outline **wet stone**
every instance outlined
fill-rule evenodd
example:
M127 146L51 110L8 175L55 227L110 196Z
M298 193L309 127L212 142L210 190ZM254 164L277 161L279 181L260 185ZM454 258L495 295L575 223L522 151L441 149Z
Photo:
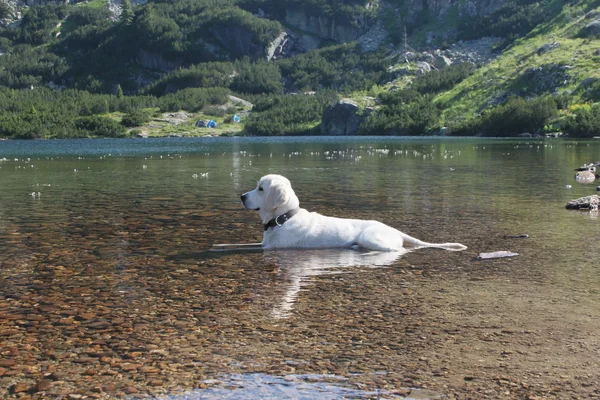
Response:
M26 392L29 390L29 386L26 384L21 382L14 384L11 388L11 392L14 393L21 393Z
M41 392L49 390L52 386L52 382L49 380L41 380L43 381L39 381L35 386L35 391L37 392Z
M16 365L16 361L12 359L0 359L0 367L10 367Z

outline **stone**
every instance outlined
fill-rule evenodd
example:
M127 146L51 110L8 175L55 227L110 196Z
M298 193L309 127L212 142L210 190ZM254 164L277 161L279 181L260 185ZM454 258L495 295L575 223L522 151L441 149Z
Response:
M36 384L34 388L36 392L41 392L49 390L52 386L52 382L48 380L41 380Z
M544 54L561 46L560 45L558 42L554 41L554 42L547 43L538 48L536 51L537 54L540 55Z
M589 170L585 171L577 171L575 175L575 179L578 181L582 183L592 183L596 178L596 177L595 173Z
M597 206L600 202L600 196L596 195L590 195L592 196L587 196L572 200L569 201L566 205L566 209L591 209Z
M498 258L504 258L517 256L520 254L507 251L494 251L496 252L492 252L480 253L477 258L479 260L484 260Z
M358 132L361 124L371 112L371 109L366 108L362 110L352 99L342 99L337 103L327 108L324 113L321 124L321 133L325 135L339 136L350 135L356 135Z
M109 393L113 392L117 390L116 385L112 383L108 383L110 384L103 385L102 388L103 391Z
M422 61L416 63L417 73L419 75L424 75L427 73L431 72L431 66L429 63Z
M14 366L16 363L16 361L12 359L4 359L0 360L0 367L7 367Z
M28 385L22 382L21 382L14 384L11 388L11 392L14 393L22 393L28 391L29 389Z
M532 85L532 91L537 94L546 93L552 93L557 92L560 87L567 86L572 79L572 78L568 71L572 67L568 65L552 64L545 64L536 67L532 67L525 70L520 78L525 84Z
M123 363L125 364L121 364L120 368L124 371L132 371L136 370L141 367L142 367L142 364L128 363Z
M600 35L600 18L597 18L591 22L586 25L580 32L580 36L584 37L593 38L598 38Z
M452 65L452 61L447 57L443 55L437 55L434 60L434 64L435 68L439 69L443 69L451 65Z

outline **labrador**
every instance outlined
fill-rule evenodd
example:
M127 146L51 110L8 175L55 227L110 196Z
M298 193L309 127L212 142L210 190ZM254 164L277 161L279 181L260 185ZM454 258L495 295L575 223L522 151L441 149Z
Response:
M241 197L243 206L247 209L258 211L264 228L264 232L262 245L264 249L303 248L345 248L358 247L369 250L405 253L409 250L418 248L431 247L440 248L452 251L460 251L468 248L460 243L430 243L422 241L378 221L368 220L347 219L324 216L315 212L310 212L299 207L299 200L294 191L289 180L281 175L269 174L260 179L255 189L245 193Z

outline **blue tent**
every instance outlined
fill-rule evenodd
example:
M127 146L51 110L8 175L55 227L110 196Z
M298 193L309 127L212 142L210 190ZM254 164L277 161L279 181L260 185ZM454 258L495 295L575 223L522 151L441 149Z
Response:
M217 123L213 120L209 120L206 126L209 128L215 128L217 127Z
M238 115L234 115L233 117L233 121L237 123L240 122L240 117Z

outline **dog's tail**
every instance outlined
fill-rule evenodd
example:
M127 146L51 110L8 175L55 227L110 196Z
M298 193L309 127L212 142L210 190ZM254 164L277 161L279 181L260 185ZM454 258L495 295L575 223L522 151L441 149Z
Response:
M459 243L433 243L425 242L407 235L404 239L407 243L411 245L415 248L423 248L428 247L439 248L444 249L450 251L461 251L467 249L467 246Z
M431 247L444 249L450 251L461 251L467 249L467 246L464 245L459 243L441 243L439 244L422 242L426 244L425 245L424 247Z

